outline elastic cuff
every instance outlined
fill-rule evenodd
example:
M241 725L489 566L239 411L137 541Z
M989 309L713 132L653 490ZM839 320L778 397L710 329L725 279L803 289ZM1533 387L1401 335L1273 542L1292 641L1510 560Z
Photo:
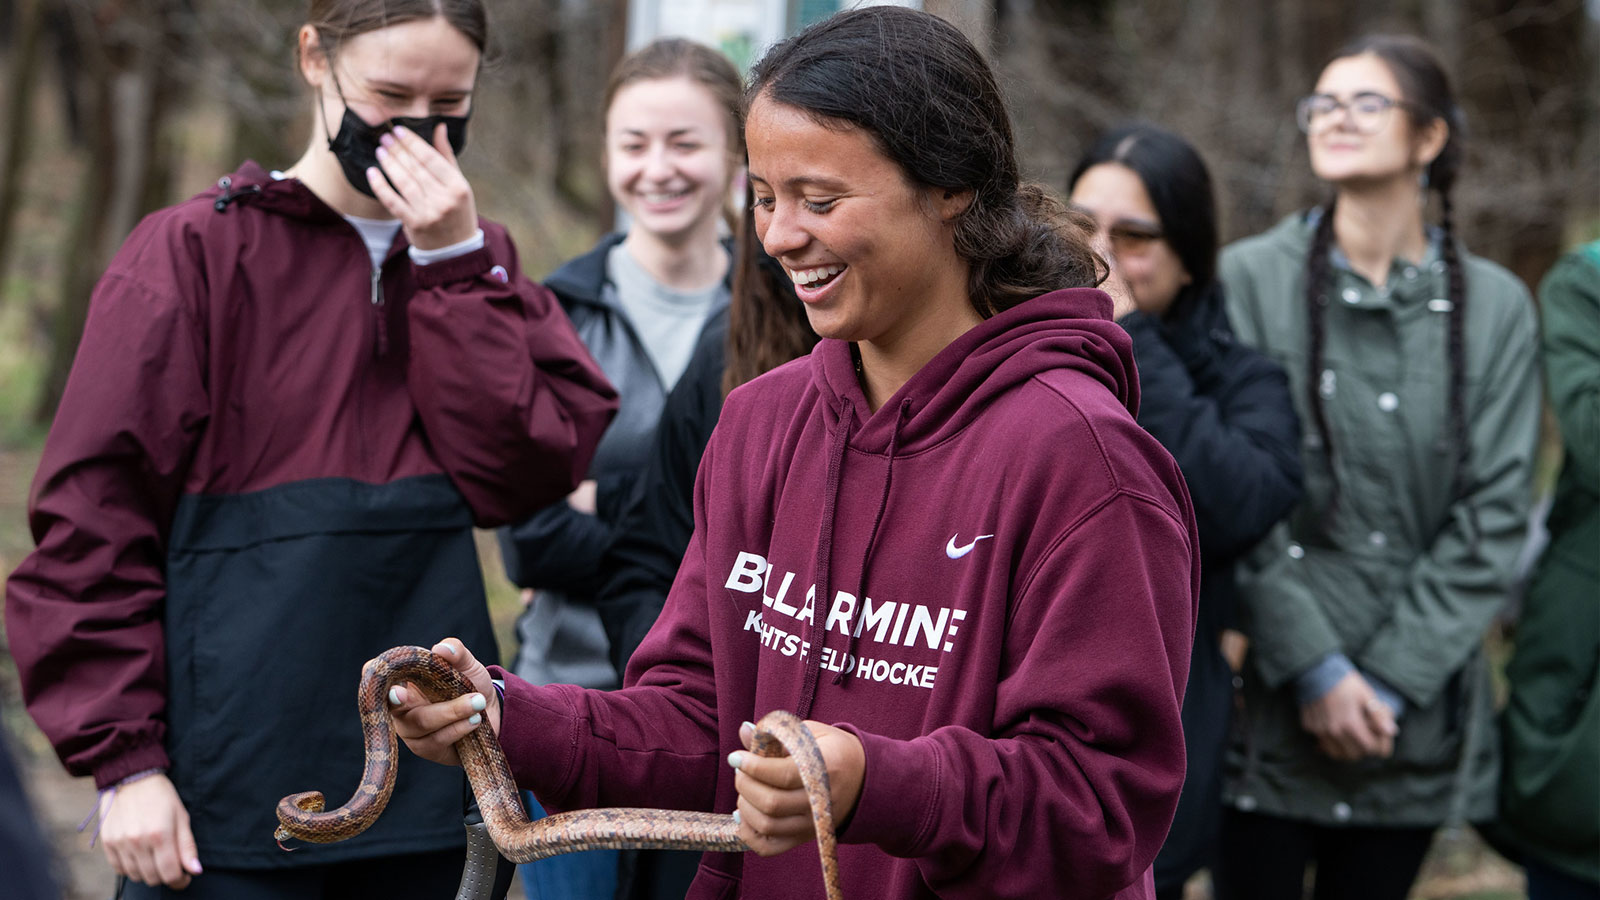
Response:
M412 265L419 286L423 288L431 288L488 274L492 269L496 268L492 255L486 246L463 254L427 265Z
M1353 664L1343 653L1333 652L1325 655L1322 659L1296 678L1296 692L1298 702L1303 705L1315 702L1325 696L1343 677L1356 670Z
M118 784L131 776L151 770L170 770L170 760L159 741L152 741L137 745L109 760L99 763L93 772L97 790L105 790Z
M503 687L500 729L498 735L517 785L538 795L542 801L565 796L577 756L577 709L561 685L536 686L498 666L489 666L491 680L501 680Z
M1390 707L1394 718L1399 719L1404 713L1406 709L1406 701L1397 691L1385 682L1369 673L1363 671L1361 674L1378 699Z
M874 844L890 855L902 858L917 856L929 830L942 777L942 762L933 743L922 740L902 741L864 732L847 723L835 723L835 727L848 731L861 741L865 759L861 793L849 821L837 837L843 843Z
M479 227L474 235L462 241L444 247L425 250L412 246L408 248L408 254L413 262L419 266L433 265L485 247L485 238L483 230Z

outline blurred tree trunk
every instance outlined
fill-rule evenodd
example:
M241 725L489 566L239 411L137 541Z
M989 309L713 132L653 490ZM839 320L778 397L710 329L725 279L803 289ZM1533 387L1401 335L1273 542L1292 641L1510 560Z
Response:
M11 53L4 108L6 118L11 124L7 130L4 149L0 156L0 221L0 285L7 274L12 236L21 193L22 176L35 126L32 122L32 102L36 85L44 18L42 7L45 0L20 0L20 7L10 10L17 26Z
M177 87L174 60L181 57L188 24L182 0L151 0L90 4L85 0L70 0L81 46L85 48L87 168L62 253L62 274L58 305L51 322L51 347L34 419L41 424L50 422L65 386L83 330L93 289L108 260L139 218L168 200L172 154L165 143L164 128Z
M205 3L199 11L200 30L219 53L224 69L219 75L233 113L229 145L222 155L230 168L250 158L270 169L288 167L302 154L308 137L302 117L309 105L297 64L297 32L307 13L305 0L236 0L227 4Z
M1461 43L1463 60L1452 70L1461 104L1467 111L1467 162L1458 217L1471 249L1505 264L1532 289L1566 248L1568 228L1576 212L1593 216L1600 193L1600 160L1582 141L1596 114L1597 69L1585 43L1592 24L1581 0L1555 0L1537 5L1513 0L1475 0L1467 5Z

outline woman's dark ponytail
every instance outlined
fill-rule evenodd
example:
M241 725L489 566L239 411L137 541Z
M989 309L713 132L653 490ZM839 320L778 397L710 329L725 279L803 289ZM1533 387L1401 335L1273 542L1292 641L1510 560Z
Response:
M1335 392L1337 373L1325 367L1326 322L1331 285L1329 260L1333 239L1333 222L1337 199L1336 195L1327 205L1314 230L1307 259L1306 291L1305 298L1309 335L1307 361L1307 393L1317 438L1327 464L1331 487L1329 500L1322 513L1324 524L1329 525L1336 516L1340 497L1340 487L1334 462L1335 450L1329 425L1324 400Z

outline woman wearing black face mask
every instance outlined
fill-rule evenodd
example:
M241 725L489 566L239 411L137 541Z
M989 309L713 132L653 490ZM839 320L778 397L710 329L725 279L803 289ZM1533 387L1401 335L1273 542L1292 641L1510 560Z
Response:
M33 488L30 516L38 547L6 585L6 631L31 711L71 773L93 776L102 790L100 840L115 871L131 880L123 897L250 898L450 896L462 872L462 779L438 767L407 766L385 820L360 840L286 854L269 840L278 798L313 785L335 791L360 769L359 725L347 704L320 702L325 686L353 682L364 660L395 644L431 642L438 633L466 633L493 645L471 530L513 521L566 496L584 474L616 398L550 294L523 277L504 229L477 218L471 189L455 164L487 29L480 0L315 0L299 38L300 66L317 103L310 149L284 173L248 162L201 196L150 216L127 241L96 290L86 331Z

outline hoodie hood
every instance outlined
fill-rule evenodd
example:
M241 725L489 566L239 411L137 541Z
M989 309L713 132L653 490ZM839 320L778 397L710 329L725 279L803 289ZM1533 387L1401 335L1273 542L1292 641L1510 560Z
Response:
M909 900L955 897L1073 896L1147 900L1154 895L1146 871L1165 837L1183 779L1181 704L1193 639L1198 556L1187 492L1173 460L1130 414L1139 398L1130 337L1110 319L1111 299L1095 289L1044 294L977 325L936 355L876 412L869 413L846 342L833 341L730 392L699 466L693 537L659 618L630 661L622 692L523 687L509 679L501 739L518 777L554 809L621 803L729 810L737 803L727 752L741 747L738 724L779 708L850 730L862 741L866 779L838 847L854 895ZM816 882L815 848L773 857L710 854L690 897L798 896Z
M850 449L887 458L865 542L852 588L856 596L865 596L881 527L891 492L897 457L912 456L960 434L1001 396L1045 371L1066 369L1083 373L1106 388L1131 415L1137 415L1138 383L1130 336L1111 320L1111 297L1096 289L1067 289L1035 297L978 324L936 355L873 414L857 376L850 342L824 339L811 354L811 373L828 433L827 472L822 492L823 513L817 541L814 582L827 597L835 586L833 534ZM816 697L819 669L815 662L805 673L795 705L801 716L808 714ZM825 629L814 619L806 626L806 640L817 647L826 640ZM846 636L846 654L854 654L857 642L854 634ZM831 680L838 685L850 676L841 669Z
M849 410L850 448L872 453L886 453L893 440L900 455L915 453L969 426L997 396L1047 370L1067 368L1087 374L1106 387L1131 414L1137 415L1139 391L1131 339L1111 318L1111 297L1098 289L1078 288L1051 292L1021 303L979 324L939 352L873 414L856 374L850 341L822 340L810 356L812 381L824 402L830 432L838 429L840 416Z

